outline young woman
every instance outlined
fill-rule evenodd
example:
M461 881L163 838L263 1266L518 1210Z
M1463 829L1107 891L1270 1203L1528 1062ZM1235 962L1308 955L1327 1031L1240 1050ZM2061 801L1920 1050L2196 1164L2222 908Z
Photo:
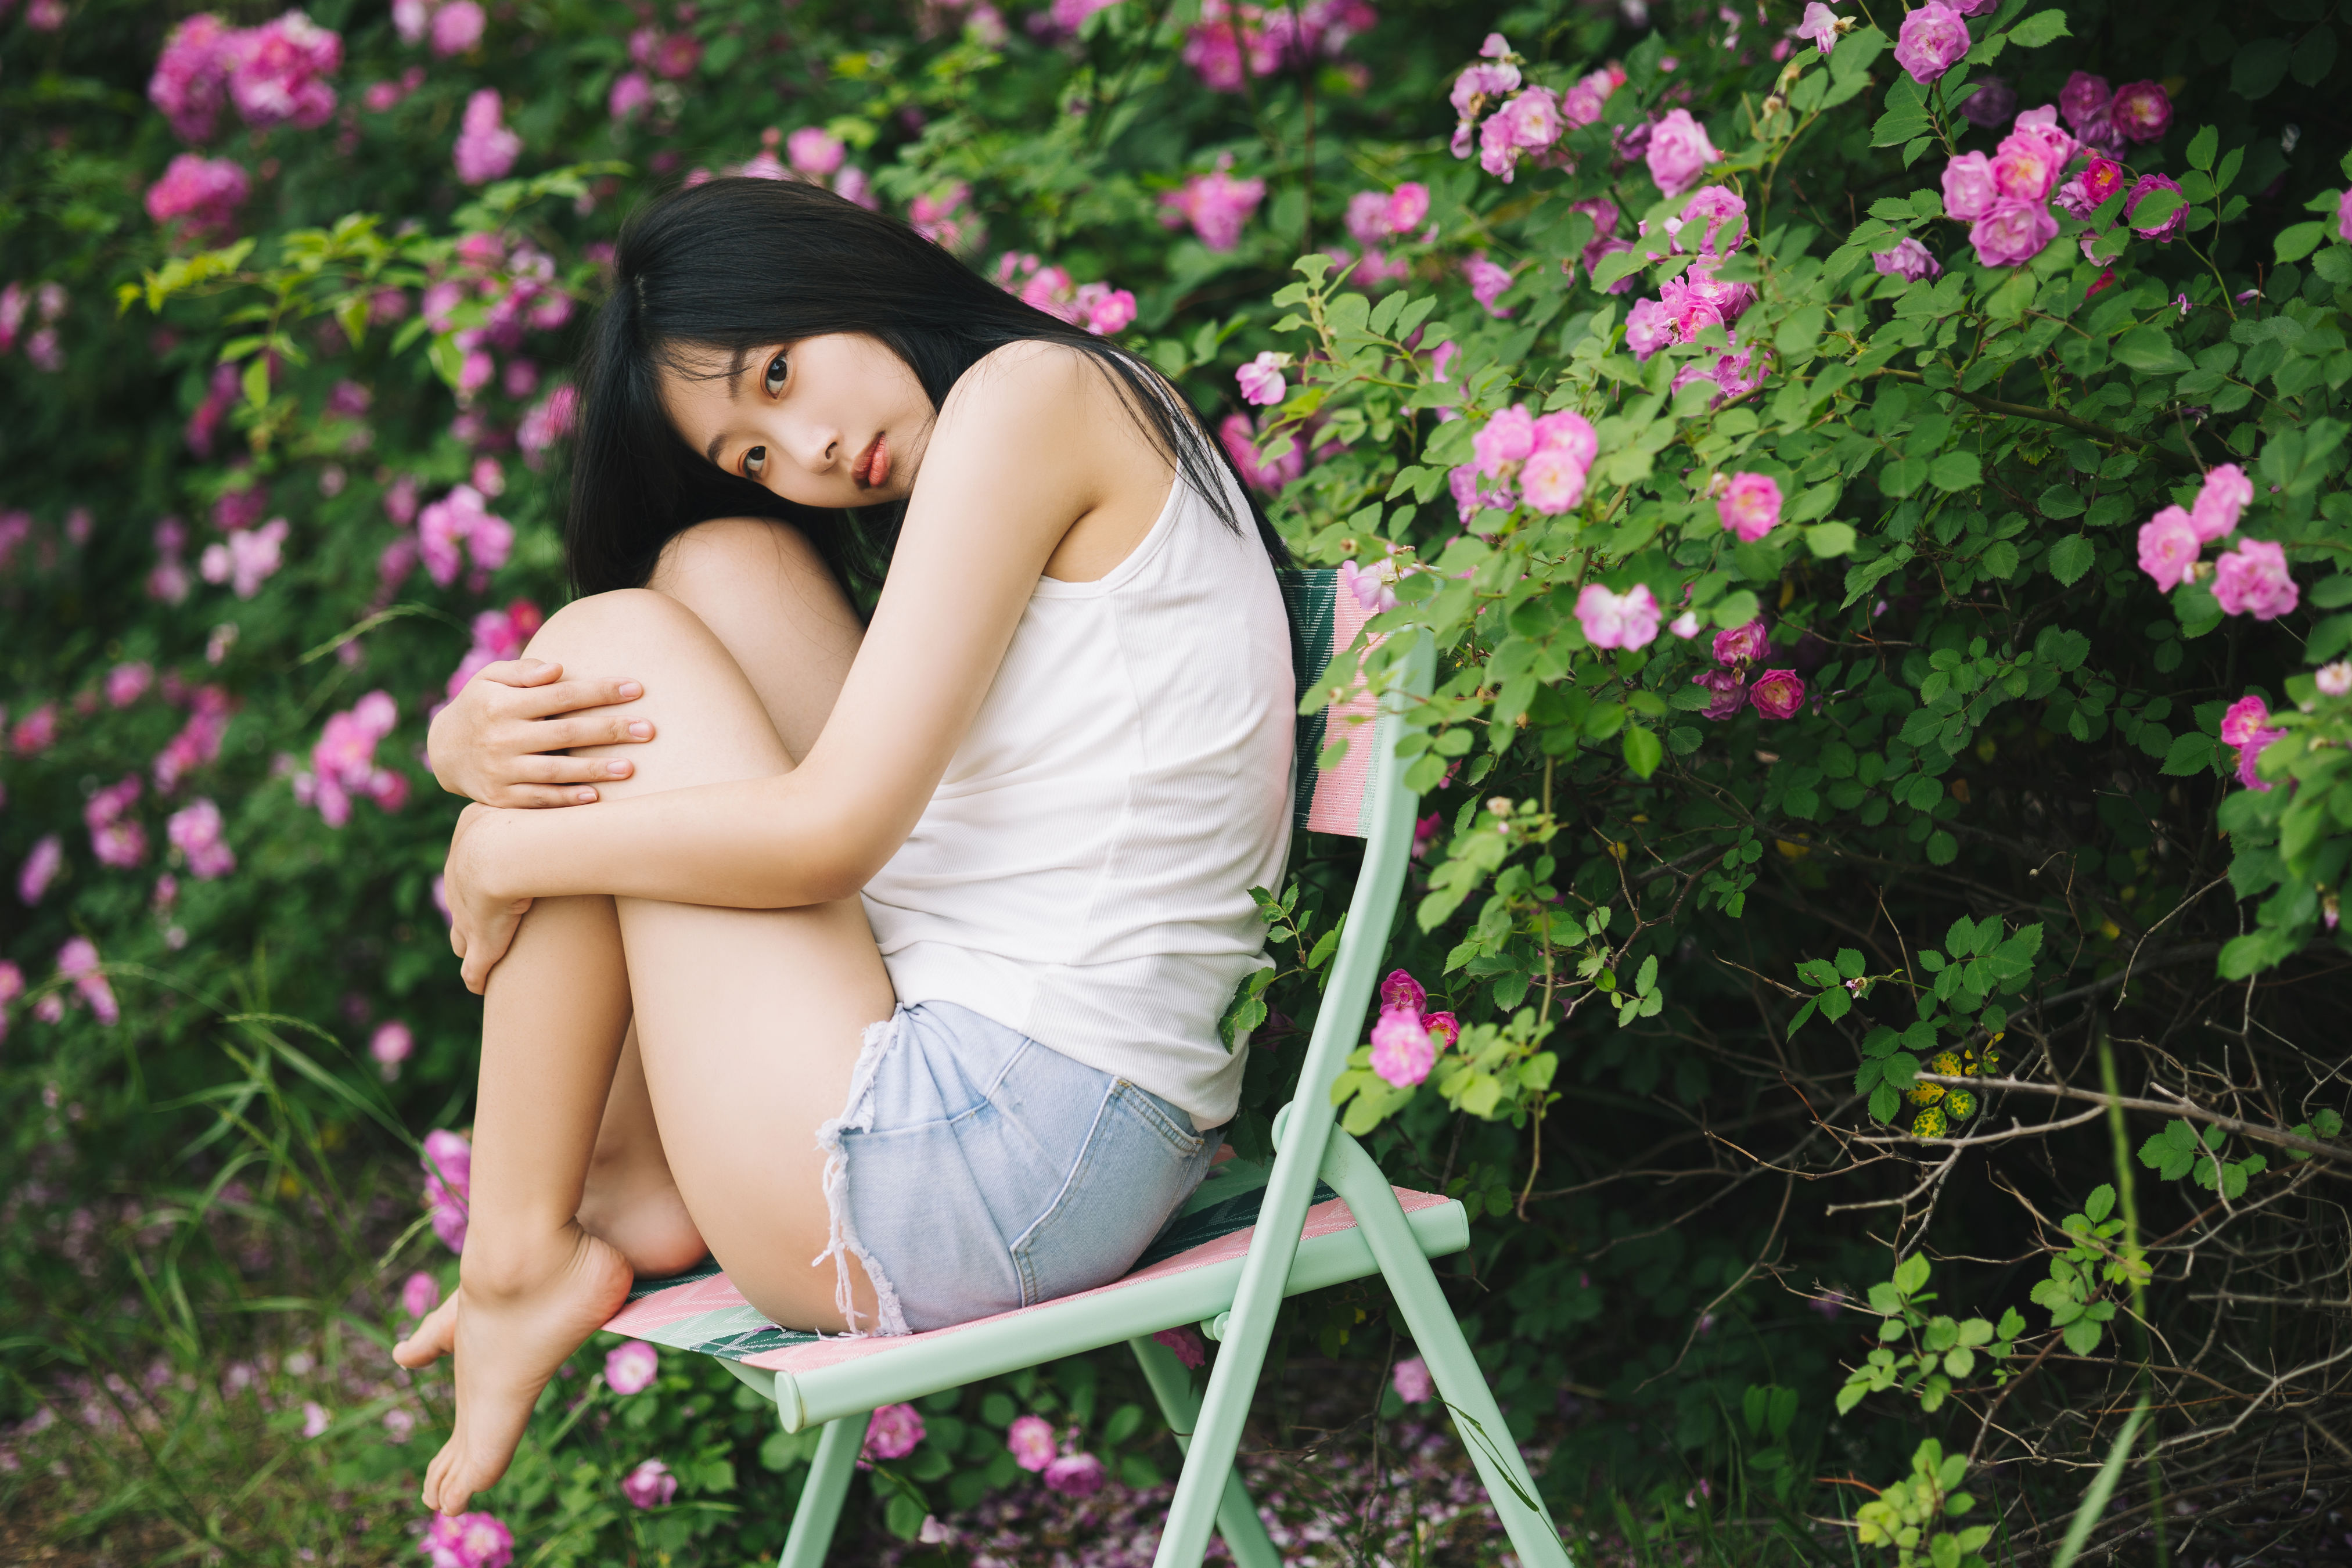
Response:
M675 1272L712 1253L749 1300L782 1325L901 1334L1016 1308L1118 1278L1202 1174L1236 1102L1243 1055L1218 1043L1217 1020L1263 945L1248 889L1276 884L1286 851L1293 692L1276 538L1189 407L1139 362L993 288L900 224L800 184L719 179L652 203L627 226L585 355L568 552L579 598L549 619L521 661L484 670L435 721L429 750L444 787L468 797L446 864L453 945L486 1009L461 1288L394 1351L404 1366L456 1354L456 1429L427 1471L423 1500L451 1513L503 1473L546 1380L622 1304L633 1275ZM844 590L864 539L887 549L887 572L865 627Z

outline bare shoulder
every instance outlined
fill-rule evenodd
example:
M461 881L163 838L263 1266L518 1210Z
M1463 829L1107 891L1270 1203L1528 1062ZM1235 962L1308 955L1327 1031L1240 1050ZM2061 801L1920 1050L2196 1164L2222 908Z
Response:
M1076 451L1085 447L1107 455L1135 431L1119 381L1093 355L1066 344L1030 339L999 347L976 363L959 381L940 407L937 437L982 443L1005 452ZM1068 438L1073 431L1087 431L1093 439L1075 443Z

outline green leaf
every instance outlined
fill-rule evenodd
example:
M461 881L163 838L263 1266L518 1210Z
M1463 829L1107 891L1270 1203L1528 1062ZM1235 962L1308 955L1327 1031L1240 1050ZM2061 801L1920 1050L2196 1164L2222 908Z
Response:
M1643 724L1628 723L1623 731L1622 750L1626 763L1638 777L1647 779L1655 772L1663 758L1663 743L1655 732Z
M1977 455L1967 451L1948 451L1936 458L1929 467L1928 479L1940 489L1954 492L1978 488L1982 482L1981 463Z
M2115 342L2112 352L2115 358L2128 367L2145 373L2179 373L2195 367L2178 349L2164 329L2151 324L2136 328ZM2168 193L2159 192L2147 199L2150 203L2161 198L2177 202Z
M2274 90L2285 75L2292 60L2293 46L2289 39L2279 37L2260 38L2241 47L2231 61L2230 84L2232 91L2251 101L2262 100Z
M1929 1277L1930 1264L1924 1255L1916 1253L1901 1261L1894 1272L1893 1280L1898 1290L1906 1297L1916 1295L1925 1286Z
M2166 753L2159 771L2164 774L2184 776L2206 773L2212 765L2215 743L2213 738L2200 731L2189 731L2175 737Z
M2187 150L2187 157L2191 167L2200 171L2210 172L2218 149L2218 132L2213 126L2209 125L2201 128L2192 139Z
M1846 522L1829 522L1807 527L1804 531L1805 540L1812 554L1822 558L1843 556L1851 552L1856 542L1855 529Z
M2095 563L2095 548L2085 534L2076 533L2058 540L2052 545L2047 557L2047 565L2052 575L2062 584L2070 586L2084 575Z
M2275 258L2282 263L2299 261L2315 250L2326 238L2329 226L2324 222L2314 221L2291 226L2279 231L2274 239Z
M2063 9L2052 9L2029 16L2008 32L2009 40L2017 47L2030 48L2042 47L2059 38L2071 37Z

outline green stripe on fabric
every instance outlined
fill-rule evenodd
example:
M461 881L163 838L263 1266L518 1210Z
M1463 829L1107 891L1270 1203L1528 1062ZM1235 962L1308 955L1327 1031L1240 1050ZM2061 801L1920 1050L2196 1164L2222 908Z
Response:
M1276 574L1285 602L1292 651L1297 700L1303 703L1325 673L1332 658L1339 574L1327 570L1282 570ZM1319 777L1318 763L1326 735L1327 709L1319 704L1310 712L1301 712L1296 720L1294 831L1305 831Z

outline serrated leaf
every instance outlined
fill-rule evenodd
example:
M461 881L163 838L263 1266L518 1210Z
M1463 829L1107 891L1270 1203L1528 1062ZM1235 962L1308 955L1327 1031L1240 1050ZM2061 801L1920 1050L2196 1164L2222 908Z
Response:
M2087 535L2077 533L2058 540L2051 546L2046 563L2051 574L2062 584L2070 586L2083 576L2095 562L2095 549Z
M2312 253L2325 240L2329 226L2323 222L2307 222L2288 226L2278 233L2274 240L2274 252L2277 260L2282 263L2299 261Z
M1939 489L1954 492L1978 488L1982 482L1981 461L1975 453L1965 451L1948 451L1936 458L1929 466L1928 478Z
M2064 10L2052 9L2029 16L2008 31L2008 38L2017 47L2030 48L2040 47L2063 37L2071 37Z

